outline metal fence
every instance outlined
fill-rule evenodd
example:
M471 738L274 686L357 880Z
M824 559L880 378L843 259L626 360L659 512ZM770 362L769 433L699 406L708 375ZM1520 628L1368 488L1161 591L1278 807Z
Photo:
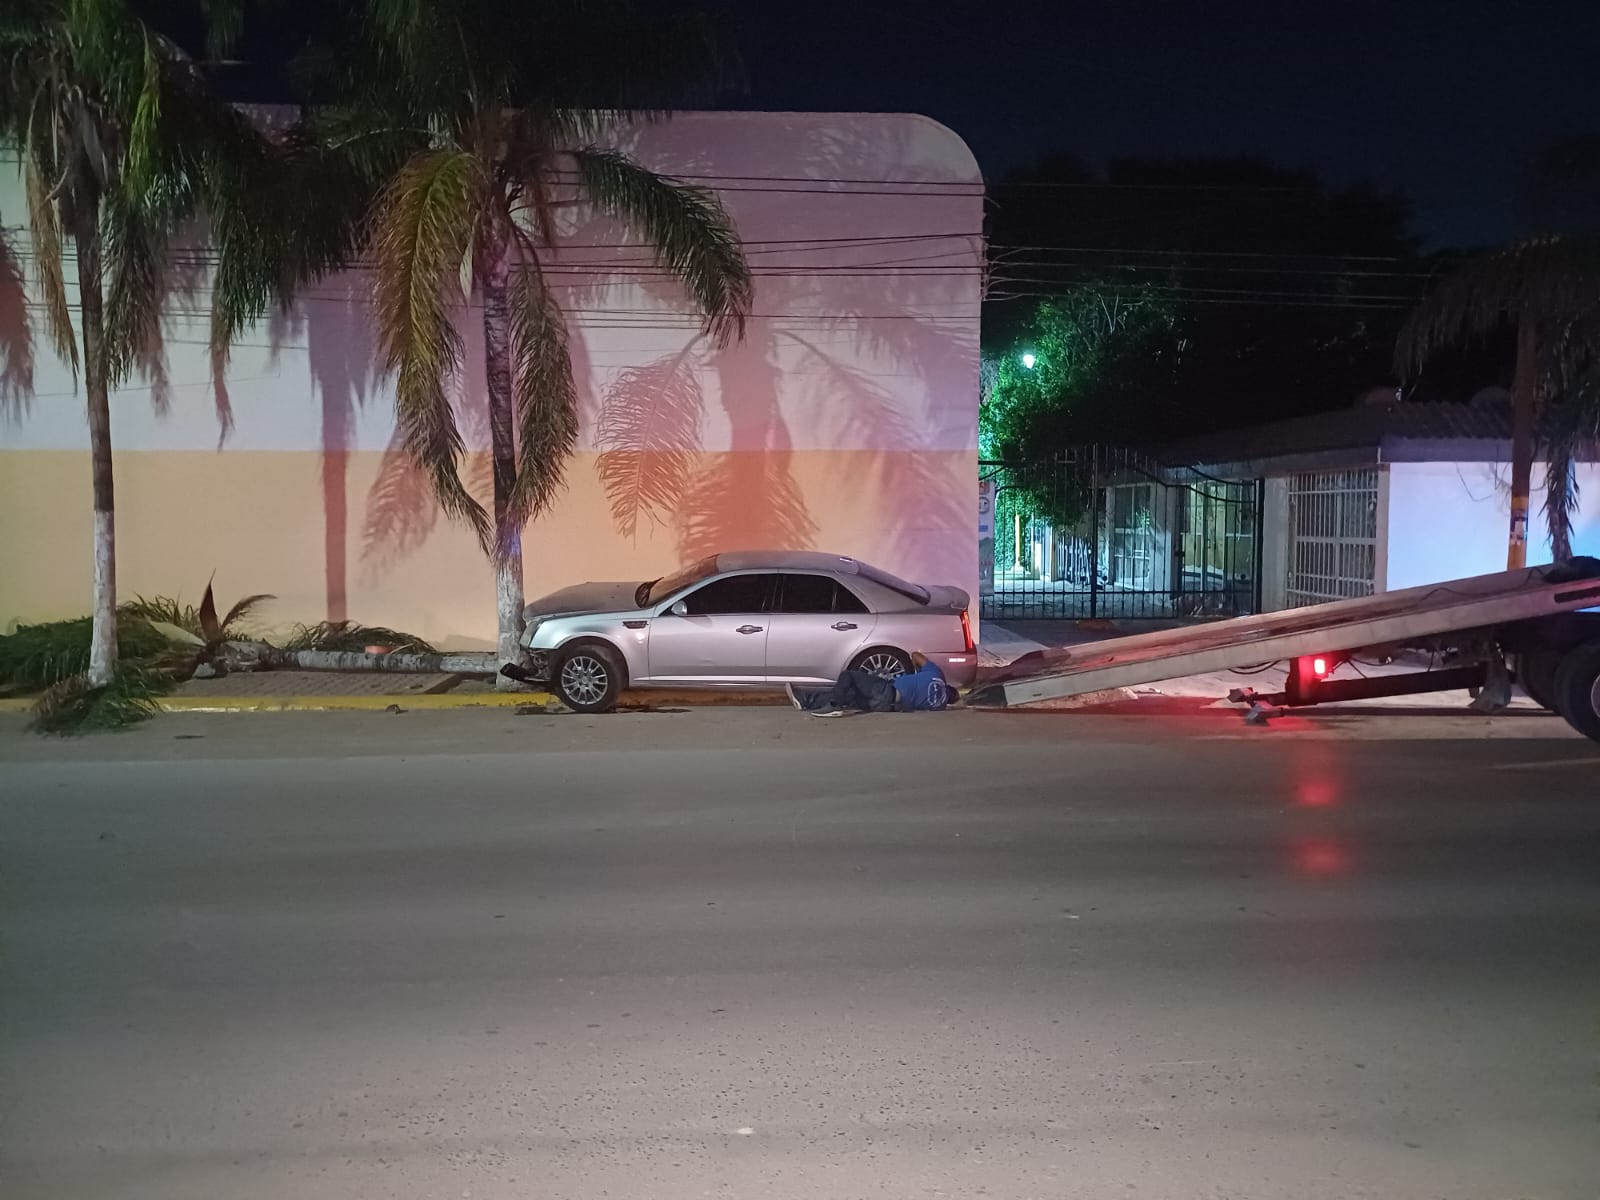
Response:
M1092 446L1074 448L1046 461L981 463L982 477L995 486L993 587L986 585L980 610L986 619L1097 618L1160 619L1234 616L1257 612L1260 604L1260 483L1213 479L1192 471L1167 469L1129 449Z

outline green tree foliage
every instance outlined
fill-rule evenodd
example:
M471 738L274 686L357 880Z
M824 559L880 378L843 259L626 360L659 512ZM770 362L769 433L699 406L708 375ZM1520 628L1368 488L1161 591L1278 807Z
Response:
M1095 436L1137 444L1344 407L1372 386L1395 383L1391 346L1409 307L1422 294L1434 265L1419 257L1405 197L1369 187L1333 187L1308 171L1285 169L1253 158L1120 159L1098 169L1067 155L1054 155L997 183L988 231L995 264L984 319L984 347L997 352L1017 341L1037 299L1091 285L1103 296L1161 297L1171 305L1184 347L1180 368L1147 383Z
M1139 412L1141 398L1164 383L1180 366L1185 345L1173 304L1158 296L1087 284L1037 304L1015 340L1006 350L984 356L979 452L986 461L1004 463L996 513L999 538L1010 538L1009 521L1017 513L1065 527L1077 521L1089 502L1071 474L1050 465L1067 447L1094 440L1114 440L1126 414Z

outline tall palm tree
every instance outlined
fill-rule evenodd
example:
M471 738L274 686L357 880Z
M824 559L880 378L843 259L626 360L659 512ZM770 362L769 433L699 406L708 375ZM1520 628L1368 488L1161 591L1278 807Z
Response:
M628 117L660 115L659 103L684 76L702 83L709 27L622 0L505 5L484 0L368 0L360 106L329 124L333 138L382 180L366 237L366 254L375 272L376 317L383 358L395 378L398 425L409 455L427 474L443 511L472 527L497 570L498 654L504 663L518 660L523 594L521 532L553 502L577 436L576 396L563 313L543 270L557 243L557 212L576 205L626 224L652 248L658 265L680 280L719 345L741 336L753 286L734 226L714 194L657 174L603 143L609 129ZM487 511L460 478L464 442L448 397L447 382L462 364L461 306L481 303L492 461L492 511Z
M19 150L27 200L26 223L44 322L57 353L82 377L86 394L93 488L93 628L88 677L91 688L110 683L117 660L115 509L109 394L159 343L166 247L170 238L202 211L213 219L221 256L214 338L224 348L239 324L262 311L292 260L284 234L258 224L275 149L243 116L213 94L201 64L173 39L144 20L131 0L9 0L0 25L0 138ZM200 0L213 50L239 29L244 0ZM73 257L78 298L76 323L64 265Z
M1516 357L1513 378L1513 434L1508 569L1525 566L1532 463L1537 445L1543 447L1547 461L1545 515L1556 561L1571 557L1571 518L1580 502L1572 470L1576 454L1600 438L1600 322L1594 310L1600 299L1600 229L1568 226L1567 230L1530 235L1471 260L1443 281L1413 312L1397 344L1397 364L1403 372L1417 370L1437 351L1510 324L1516 331ZM1559 184L1600 185L1600 138L1574 139L1546 151L1535 164L1531 180L1537 189Z

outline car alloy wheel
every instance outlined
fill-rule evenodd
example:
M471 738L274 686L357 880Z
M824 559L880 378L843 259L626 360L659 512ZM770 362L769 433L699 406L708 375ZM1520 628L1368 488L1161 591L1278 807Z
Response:
M564 696L583 706L592 706L600 703L607 694L611 682L608 665L596 655L583 651L578 651L565 659L562 665L559 682Z

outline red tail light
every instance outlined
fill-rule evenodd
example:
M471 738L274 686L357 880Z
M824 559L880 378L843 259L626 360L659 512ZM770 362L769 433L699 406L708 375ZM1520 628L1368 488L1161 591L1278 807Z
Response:
M965 609L961 614L961 624L964 640L964 651L969 654L975 653L976 648L971 629L969 614Z
M1314 657L1311 664L1313 675L1319 678L1325 676L1328 672L1329 666L1327 660L1323 657Z

